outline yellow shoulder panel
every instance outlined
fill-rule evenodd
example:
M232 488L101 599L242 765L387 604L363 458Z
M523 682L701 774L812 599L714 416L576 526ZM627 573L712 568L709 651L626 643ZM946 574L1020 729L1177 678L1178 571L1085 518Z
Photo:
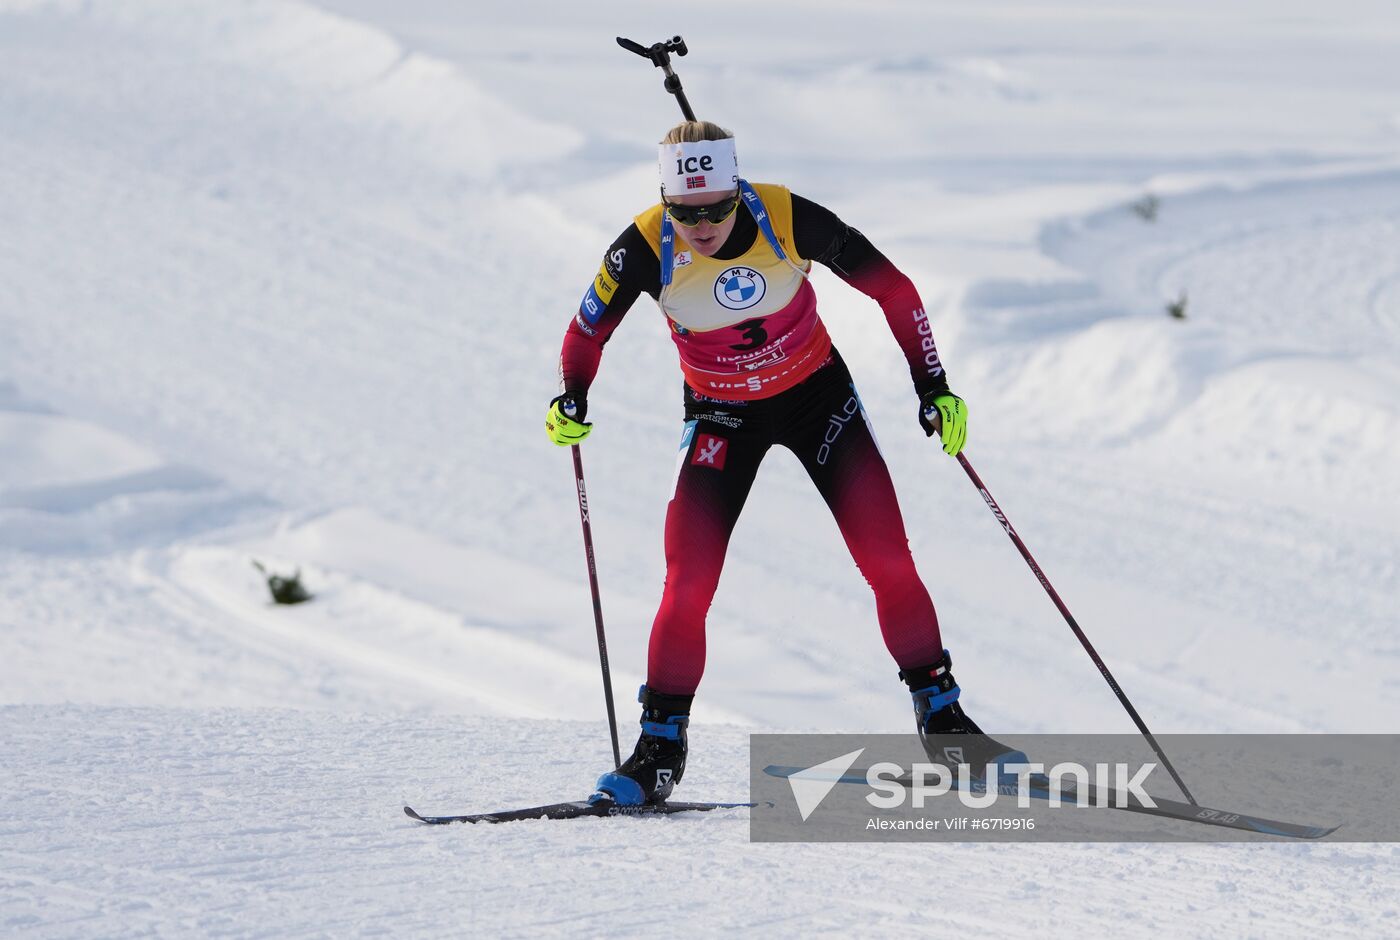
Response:
M664 207L660 202L633 218L640 232L650 245L654 252L660 257L660 244L662 219L664 212Z

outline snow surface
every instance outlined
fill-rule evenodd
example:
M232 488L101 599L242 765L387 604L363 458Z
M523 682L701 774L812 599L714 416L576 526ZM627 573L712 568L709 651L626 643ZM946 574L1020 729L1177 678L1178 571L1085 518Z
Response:
M972 411L970 457L1155 731L1396 732L1400 531L1400 16L1391 3L975 4L714 4L699 18L656 7L531 0L493 8L434 0L285 2L0 0L0 795L0 929L34 936L868 932L911 929L1271 935L1397 931L1397 851L1370 845L752 846L744 814L421 830L398 807L454 812L581 796L609 758L568 458L539 433L562 332L604 246L652 193L651 143L675 117L655 70L612 44L684 33L694 52L677 64L697 109L736 129L749 177L785 182L859 226L920 284L951 376ZM749 730L906 730L909 705L881 643L868 591L795 459L774 452L741 519L710 621L709 665L693 722L687 798L741 798ZM971 712L997 732L1128 731L1128 720L960 472L917 429L903 361L873 305L819 270L823 313L873 415ZM662 576L661 529L678 426L678 375L660 317L643 300L610 345L591 403L597 429L585 448L610 650L626 737ZM272 606L249 559L303 573L317 600L293 609ZM1153 223L1128 208L1149 192L1161 201ZM1184 294L1186 320L1163 312Z

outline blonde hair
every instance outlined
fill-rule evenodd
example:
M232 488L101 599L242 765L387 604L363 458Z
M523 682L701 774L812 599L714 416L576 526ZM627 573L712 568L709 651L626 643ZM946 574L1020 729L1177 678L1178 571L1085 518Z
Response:
M683 121L670 129L661 140L660 144L672 144L710 140L733 139L734 133L710 121Z

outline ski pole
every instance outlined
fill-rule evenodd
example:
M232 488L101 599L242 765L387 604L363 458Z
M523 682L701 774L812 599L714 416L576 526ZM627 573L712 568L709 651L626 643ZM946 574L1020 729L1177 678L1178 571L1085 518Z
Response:
M615 768L621 766L621 760L609 664L604 629L601 601L591 529L580 445L572 444L572 451L580 516L592 597L594 615L610 735Z
M991 511L1017 548L1104 678L1173 779L1192 805L1199 805L1126 695L1075 619L1025 545L964 454L959 452L957 459Z
M665 75L664 86L666 91L675 96L685 118L690 121L695 121L696 117L682 88L680 79L673 70L670 64L670 56L672 52L679 56L687 55L688 49L682 37L678 35L667 41L656 43L649 47L622 37L616 37L617 43L623 48L650 60L657 67L662 69Z

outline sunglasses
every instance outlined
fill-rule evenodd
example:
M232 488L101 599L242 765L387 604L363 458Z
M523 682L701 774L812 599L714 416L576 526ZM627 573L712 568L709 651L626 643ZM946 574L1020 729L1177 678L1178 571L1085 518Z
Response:
M716 225L723 223L737 208L741 198L737 193L717 202L705 205L681 205L662 200L667 212L675 222L688 227L697 226L702 219Z

